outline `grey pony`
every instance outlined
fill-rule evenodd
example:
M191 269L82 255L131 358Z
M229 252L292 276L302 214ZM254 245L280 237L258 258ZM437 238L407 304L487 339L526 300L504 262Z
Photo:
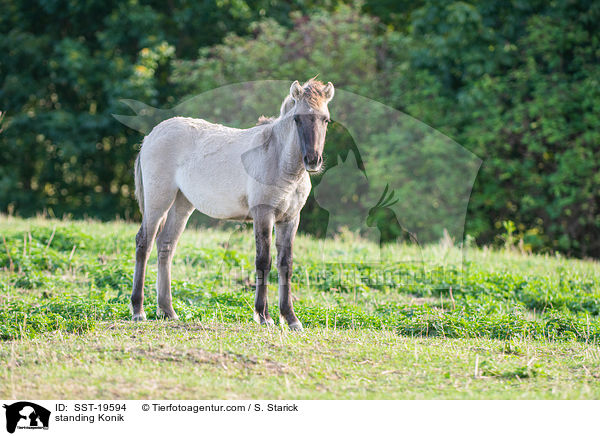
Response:
M171 302L171 265L176 246L191 213L196 209L212 218L253 221L256 249L256 287L254 319L262 325L274 325L268 311L267 283L271 265L271 243L274 226L276 238L280 317L294 330L302 330L302 324L295 315L290 291L292 270L293 244L299 222L299 215L311 189L310 174L322 170L325 136L330 117L328 105L334 95L334 85L312 79L302 85L297 80L291 85L289 95L283 100L278 118L260 120L257 126L247 129L237 129L210 123L201 119L175 117L159 123L144 140L135 164L135 191L143 218L136 240L136 261L131 299L133 321L146 320L143 304L146 267L155 239L158 251L157 314L168 319L178 319Z

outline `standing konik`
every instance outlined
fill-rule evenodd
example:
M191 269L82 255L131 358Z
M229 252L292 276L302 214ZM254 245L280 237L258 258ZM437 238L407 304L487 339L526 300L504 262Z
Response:
M261 324L273 325L267 303L267 284L271 263L271 242L274 225L276 237L280 316L285 319L291 329L302 330L302 325L294 313L290 290L292 270L292 248L299 221L299 216L311 188L309 173L320 172L327 125L330 119L327 105L334 95L334 85L312 79L301 86L297 80L291 85L290 93L282 103L279 117L260 120L259 125L248 129L237 129L215 124L199 119L177 117L166 120L157 125L145 139L135 165L136 195L144 218L136 238L136 263L131 300L134 320L144 320L143 291L146 266L156 237L158 254L157 313L169 319L178 319L172 307L171 284L171 263L177 243L194 208L213 218L232 220L253 220L256 245L256 275L255 320Z

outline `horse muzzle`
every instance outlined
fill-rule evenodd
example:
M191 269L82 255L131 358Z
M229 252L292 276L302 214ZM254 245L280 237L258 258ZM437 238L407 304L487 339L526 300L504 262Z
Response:
M321 168L323 163L323 159L322 156L316 156L309 158L306 155L303 159L303 161L305 168L308 172L318 172Z

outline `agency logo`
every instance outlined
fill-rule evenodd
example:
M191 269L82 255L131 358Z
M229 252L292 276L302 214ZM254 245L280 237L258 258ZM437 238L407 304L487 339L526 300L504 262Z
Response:
M45 408L34 403L23 401L3 406L6 410L6 428L9 433L14 433L16 429L48 429L50 416L51 412Z

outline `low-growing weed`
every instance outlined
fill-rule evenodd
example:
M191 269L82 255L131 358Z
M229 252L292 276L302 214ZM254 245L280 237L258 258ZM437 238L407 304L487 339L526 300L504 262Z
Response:
M512 343L518 339L595 342L600 338L600 272L597 263L535 258L513 252L491 253L471 249L469 261L462 264L430 266L428 271L422 263L390 261L374 265L361 262L327 263L327 250L352 252L351 241L336 241L334 247L323 249L319 242L300 236L295 258L293 281L296 312L307 328L388 330L407 336L432 336L452 338L492 338L505 340L504 355L519 355L524 353ZM12 219L18 226L0 225L0 287L5 295L0 301L0 338L5 339L28 337L54 330L81 331L92 329L100 321L129 320L128 297L133 283L135 225L80 222L30 221ZM172 288L174 308L183 322L214 320L225 322L248 322L252 319L253 295L253 252L242 251L241 247L254 247L251 231L237 232L232 246L219 231L205 230L191 234L203 243L197 248L183 237L181 253L174 256ZM145 309L149 319L156 319L154 290L156 271L152 259L147 273ZM276 289L277 271L273 268L270 275L272 290ZM519 260L527 265L536 264L536 271L519 266ZM278 320L276 303L269 308L274 319Z

